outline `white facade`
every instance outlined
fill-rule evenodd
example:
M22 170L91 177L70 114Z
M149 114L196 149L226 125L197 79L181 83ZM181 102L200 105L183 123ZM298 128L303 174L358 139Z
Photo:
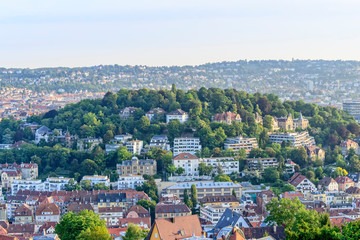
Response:
M110 181L107 176L101 176L96 175L92 176L84 176L82 179L82 181L86 180L90 180L91 181L91 185L93 186L100 183L102 183L106 184L104 185L109 187L110 185Z
M304 131L306 132L285 133L273 133L269 135L269 140L271 143L275 143L282 144L282 142L290 141L292 147L310 146L316 144L314 138L309 136L308 132Z
M170 151L170 145L168 139L166 135L154 135L151 140L149 145L152 147L160 148L167 151Z
M106 144L105 147L105 152L108 153L114 151L115 151L122 146L124 145L121 144Z
M66 178L62 177L56 178L58 177L48 177L44 183L44 190L47 191L51 191L49 192L56 191L61 191L65 190L65 186L68 184L71 179L72 178Z
M174 139L173 156L176 156L181 153L187 153L194 154L198 151L201 151L201 147L200 140L199 138L195 138L179 137L181 138L176 138Z
M214 225L216 225L222 216L226 209L229 209L233 211L233 212L242 213L243 209L244 211L243 207L238 206L236 207L232 207L217 205L213 204L215 205L212 205L200 206L200 218L205 219L209 221Z
M208 166L212 166L214 170L216 170L218 166L219 165L220 165L224 173L224 174L228 174L228 175L234 172L237 173L239 173L239 162L238 160L234 160L234 158L228 157L219 157L217 158L202 158L199 163L204 163Z
M198 176L199 174L198 165L199 167L199 159L193 155L191 154L185 153L183 153L173 158L173 163L176 168L178 168L180 167L184 169L185 170L184 175L189 176Z
M110 209L112 208L107 208L105 209L109 211L104 211L102 208L99 213L99 217L100 219L105 221L108 227L109 226L118 226L119 224L119 219L123 218L123 212L119 210L115 210L118 208Z
M243 149L248 153L254 148L258 148L257 138L245 138L241 136L238 137L234 138L227 138L225 143L224 144L224 149L227 150L231 150L235 152L237 152L241 150L239 149Z
M143 185L145 181L143 177L140 175L129 175L127 176L119 176L118 183L118 189L136 189L137 186L141 186Z
M32 180L15 179L11 185L11 191L12 195L16 195L16 194L19 190L23 190L40 191L44 191L44 185L41 181L41 180Z
M127 150L129 153L136 154L140 155L141 153L141 151L143 147L143 141L139 140L136 140L132 141L128 141L126 144Z
M189 118L188 113L185 112L180 109L178 109L166 115L166 123L168 123L172 120L179 120L180 122L181 123L185 123L188 119Z
M44 212L42 215L37 215L36 214L35 219L37 223L54 222L59 222L60 220L60 215L55 215L49 212L49 213Z

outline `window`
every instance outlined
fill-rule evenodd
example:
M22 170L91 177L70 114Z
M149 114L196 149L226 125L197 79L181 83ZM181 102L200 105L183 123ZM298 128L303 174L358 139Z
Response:
M159 237L158 236L156 232L155 234L155 238Z

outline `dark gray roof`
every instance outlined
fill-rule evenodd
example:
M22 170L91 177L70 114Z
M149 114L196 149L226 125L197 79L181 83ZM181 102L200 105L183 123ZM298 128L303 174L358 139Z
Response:
M151 140L168 140L168 137L165 135L154 135Z
M99 193L98 196L98 202L125 202L126 200L126 193Z
M360 173L356 172L358 173L350 173L346 176L348 177L355 182L358 183L360 179Z
M214 229L215 231L215 232L221 229L230 225L234 227L235 225L241 217L241 214L231 211L233 210L227 209L225 211L216 225Z
M138 164L139 165L154 165L156 161L151 159L141 160L136 159L138 158L134 157L133 160L127 160L123 161L120 165L125 166L129 166L134 165L132 164L136 161L135 160L138 160Z
M41 126L40 128L36 130L36 133L41 134L43 135L51 132L51 131L48 127L44 126Z

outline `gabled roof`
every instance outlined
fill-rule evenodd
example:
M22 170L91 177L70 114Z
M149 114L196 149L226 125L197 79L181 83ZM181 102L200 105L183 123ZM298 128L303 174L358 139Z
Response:
M58 206L54 203L41 203L36 210L36 216L43 215L44 212L49 212L53 213L50 215L60 215L60 210Z
M167 115L186 115L188 114L184 111L180 109L177 109L173 111L168 113Z
M339 184L354 183L354 181L349 178L350 177L344 176L339 176L334 180Z
M330 184L331 183L336 181L332 178L330 177L325 177L319 181L318 184L318 185L325 186L329 186Z
M161 204L157 204L155 208L155 213L160 213L158 214L165 213L191 213L191 211L187 206L187 205L183 203L177 204L165 204L159 203Z
M238 201L235 196L231 195L221 195L219 196L206 196L201 199L200 198L200 203L205 203L222 202L238 202Z
M143 207L139 205L135 205L133 206L127 211L126 216L131 212L133 211L137 213L139 216L140 217L148 217L150 216L148 210L147 210Z
M307 178L299 173L295 173L288 181L288 183L296 187Z
M163 109L161 108L160 108L154 108L152 109L145 114L163 114L167 112Z
M31 234L35 233L35 224L10 224L7 230L8 232L8 234L18 234L16 233L25 234Z
M352 194L360 194L360 188L352 186L348 188L345 190L345 193Z
M199 159L199 158L189 153L181 153L179 154L172 159L174 160L194 160Z
M236 212L234 212L228 208L227 208L219 220L214 229L216 230L214 231L218 231L223 228L229 226L235 227L236 223L238 222L241 217L241 214Z

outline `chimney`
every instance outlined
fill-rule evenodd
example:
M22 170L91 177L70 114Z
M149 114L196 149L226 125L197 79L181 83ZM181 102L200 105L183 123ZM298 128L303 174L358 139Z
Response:
M273 229L273 230L276 235L277 228L276 224L275 226L274 224Z

